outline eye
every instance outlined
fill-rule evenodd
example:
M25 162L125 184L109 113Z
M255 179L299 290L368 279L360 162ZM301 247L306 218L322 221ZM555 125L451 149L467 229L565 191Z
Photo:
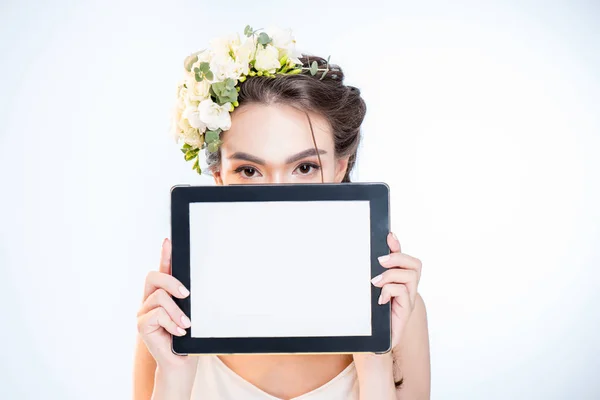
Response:
M249 166L241 166L234 170L235 174L239 174L243 176L241 177L248 178L253 178L259 176L260 176L260 174L256 168Z
M312 163L304 163L299 165L296 169L300 175L308 175L315 171L319 170L320 167L316 164Z

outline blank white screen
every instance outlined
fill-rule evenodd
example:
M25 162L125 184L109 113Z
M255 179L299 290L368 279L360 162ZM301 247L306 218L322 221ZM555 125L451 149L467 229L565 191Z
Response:
M371 336L370 210L368 201L317 201L313 202L250 202L190 203L191 337L281 337L304 336Z

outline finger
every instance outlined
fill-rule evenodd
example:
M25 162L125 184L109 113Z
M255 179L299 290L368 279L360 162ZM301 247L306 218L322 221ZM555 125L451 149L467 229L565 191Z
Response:
M168 238L164 238L161 250L161 256L159 268L159 271L166 274L171 274L171 253L172 249L170 240Z
M165 309L161 307L158 307L143 315L138 318L138 332L143 336L148 335L162 328L173 335L182 336L187 332L172 321Z
M392 253L397 253L401 252L401 246L399 241L395 234L392 232L390 232L387 237L387 243Z
M385 304L394 299L401 307L406 308L411 307L410 296L407 287L403 284L389 284L382 288L382 291L379 300L379 304Z
M379 262L385 268L396 268L409 269L417 271L420 279L422 268L422 262L418 259L407 254L403 253L390 253L392 254L385 255L378 258Z
M160 288L165 290L169 294L179 298L186 298L190 293L183 285L181 282L172 276L158 271L150 271L146 278L144 294L144 301L156 290Z
M409 295L413 303L416 297L418 283L417 278L417 272L413 270L403 269L390 269L372 279L372 282L374 286L385 288L387 286L397 284L404 284L408 290Z
M146 300L138 312L138 316L145 314L154 309L160 307L164 308L171 319L184 329L191 326L191 321L175 303L168 293L163 289L156 289Z

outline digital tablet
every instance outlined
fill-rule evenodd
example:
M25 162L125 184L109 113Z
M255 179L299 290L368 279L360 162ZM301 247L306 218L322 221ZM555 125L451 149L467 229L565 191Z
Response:
M379 306L378 301L381 289L372 285L371 279L384 271L377 258L390 252L386 240L389 232L389 187L383 183L353 183L321 184L236 185L224 186L174 186L171 191L172 275L191 291L187 298L173 300L192 321L184 337L172 336L172 352L183 355L206 354L282 353L385 353L391 348L390 302Z

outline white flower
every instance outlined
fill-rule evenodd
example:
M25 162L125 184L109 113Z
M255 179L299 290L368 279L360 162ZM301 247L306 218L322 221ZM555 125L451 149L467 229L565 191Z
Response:
M180 123L182 116L183 109L178 104L173 108L172 112L170 128L170 134L177 143L181 136L181 132Z
M209 96L210 83L207 79L203 79L201 82L197 82L194 77L190 77L186 82L187 87L186 94L189 100L192 101L199 102L205 99Z
M204 132L206 129L206 124L201 120L199 106L195 106L191 104L189 104L182 113L183 120L186 120L191 127L197 129L201 132Z
M211 50L215 56L220 57L227 56L231 58L231 55L237 52L241 44L239 34L235 33L237 34L232 34L222 37L214 39L210 42L210 46Z
M280 67L279 56L279 52L277 48L270 44L266 46L266 48L259 44L256 54L254 67L259 71L267 71L273 74Z
M280 49L288 49L296 43L291 29L283 29L276 27L271 27L266 31L272 40L272 45Z
M279 52L279 56L280 60L283 56L287 55L289 59L293 62L297 64L301 64L300 60L298 59L302 54L296 50L296 41L294 37L291 29L283 29L276 27L270 27L267 31L272 40L271 44L277 48Z
M195 68L199 67L200 63L205 62L209 62L212 55L209 49L204 49L194 53L197 58L197 60L191 65L191 69L190 70L193 77L193 72Z
M248 74L248 63L243 64L235 60L228 56L217 56L212 59L210 64L210 68L214 75L214 81L223 81L228 78L237 80L243 74Z
M298 58L302 57L302 53L296 50L295 46L291 46L293 47L288 48L287 55L289 60L295 64L302 64L301 60Z
M208 129L213 130L220 129L224 131L229 129L231 125L230 110L232 105L228 102L220 106L209 98L200 102L198 107L199 115L199 119L206 125Z
M236 54L236 61L242 64L247 65L255 57L256 51L256 41L253 35L252 37L246 39L242 45L238 50Z
M181 131L180 138L186 143L193 147L198 148L202 145L203 141L200 135L200 131L197 129L190 126L187 122L187 120L182 120L181 125L180 123Z

